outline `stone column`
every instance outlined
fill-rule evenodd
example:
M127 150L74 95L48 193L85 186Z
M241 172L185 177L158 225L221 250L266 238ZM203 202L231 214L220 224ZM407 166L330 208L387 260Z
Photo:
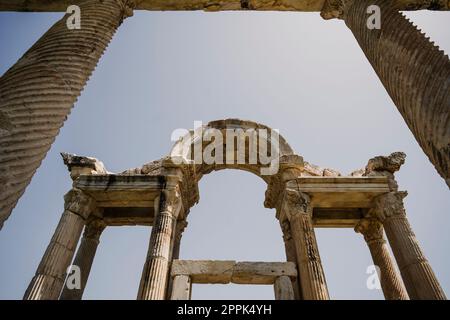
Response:
M173 246L172 253L169 259L170 262L174 260L175 259L179 259L180 248L182 235L184 231L188 224L188 223L184 218L183 220L179 220L176 222L176 226L172 241L173 241ZM167 299L171 299L173 287L173 279L169 276L169 280L167 292ZM185 212L184 216L186 217L187 215ZM171 268L171 264L170 263L169 268Z
M10 214L50 147L106 48L123 19L132 14L133 0L86 0L80 1L81 29L69 29L66 24L70 14L66 15L52 26L0 79L0 224L0 228Z
M289 219L292 236L295 244L299 271L300 284L302 292L303 299L308 300L328 300L329 296L324 273L322 266L317 244L312 222L312 209L310 205L310 200L308 195L299 191L297 188L288 186L285 191L284 203L282 209L283 211L281 216Z
M444 300L446 297L431 267L422 251L407 219L402 199L406 196L406 192L397 192L393 191L376 198L372 211L372 215L377 217L383 224L387 237L395 257L410 299Z
M374 264L381 270L379 275L382 289L385 297L388 300L408 300L408 296L402 280L395 267L384 238L382 224L375 219L363 219L355 226L355 231L362 234L369 248Z
M295 299L294 294L294 292L291 279L287 276L279 276L275 281L274 286L275 300L293 300Z
M99 239L103 231L106 226L101 219L94 219L86 225L82 239L74 260L73 265L79 267L81 280L80 283L80 289L71 289L67 283L67 278L61 295L60 300L81 300L87 283L92 265L99 242Z
M450 187L450 129L448 125L450 118L450 61L447 55L441 50L398 10L399 1L385 0L328 0L321 15L325 18L339 17L343 19L354 35L359 44L417 141L436 169ZM368 7L376 4L380 9L380 29L368 29L367 24L373 12L367 13Z
M172 238L175 231L177 218L182 205L181 200L181 196L177 188L166 189L161 192L159 203L159 207L155 212L156 215L150 239L149 249L146 262L144 266L138 295L138 299L143 300L165 300L168 283L170 260L172 256L173 243Z
M173 300L190 300L191 298L192 285L190 277L187 275L178 275L174 277L173 282L173 287L170 299Z
M281 224L283 235L283 240L285 245L286 259L287 261L295 263L298 269L297 257L295 244L293 238L292 240L292 235L290 225L288 220L284 220ZM293 286L294 294L296 300L301 300L301 289L300 284L299 277L296 278L292 285Z
M189 223L185 220L178 220L176 224L176 226L174 238L174 243L173 247L172 258L171 260L175 259L179 259L181 240L183 233L188 224Z
M25 293L24 300L56 300L59 296L64 283L64 278L67 269L70 265L85 222L88 217L95 209L95 201L80 190L74 188L65 195L65 210L62 216L51 240L34 276Z

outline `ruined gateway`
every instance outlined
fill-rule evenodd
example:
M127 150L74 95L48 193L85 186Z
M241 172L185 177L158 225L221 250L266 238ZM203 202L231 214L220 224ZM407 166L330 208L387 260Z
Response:
M178 165L165 158L121 174L109 174L100 162L89 157L63 156L74 180L74 189L67 194L64 213L52 240L25 295L25 299L81 298L82 290L63 291L65 269L70 263L83 228L85 232L75 259L81 265L90 268L100 234L105 226L113 224L142 224L155 226L138 294L139 299L189 298L191 283L269 283L274 285L277 299L328 299L328 293L314 234L314 226L349 226L364 235L376 264L383 268L382 288L387 299L445 299L444 295L408 224L402 202L405 192L399 192L393 174L405 160L402 153L371 159L364 170L350 177L342 177L333 170L316 168L294 153L286 143L280 158L280 173L267 180L266 207L275 208L285 237L287 262L257 263L227 261L177 261L179 243L188 211L198 200L197 184L202 175L218 168L185 164ZM263 1L259 0L177 0L173 1L131 0L58 0L40 1L7 0L0 3L0 11L65 11L69 4L78 4L83 12L83 29L68 30L65 16L53 26L0 79L0 227L9 216L41 163L115 32L125 19L132 16L134 10L240 10L319 11L324 19L341 18L353 34L419 144L445 182L450 186L450 59L398 11L403 10L450 10L450 2L445 0L304 0ZM380 7L384 18L381 30L369 30L366 26L366 9L374 3ZM231 123L242 127L262 126L252 122L236 120L224 120L207 124L214 127ZM401 273L397 274L383 237L384 228ZM147 208L131 211L123 217L123 208ZM257 173L255 166L237 168Z
M323 169L307 162L293 151L284 138L279 136L278 173L271 175L261 175L262 164L236 161L207 164L195 162L192 150L205 144L204 139L180 139L174 146L169 156L116 174L108 172L102 162L94 158L65 154L61 154L73 180L73 188L66 194L64 212L37 270L25 294L24 299L81 299L102 231L108 226L137 225L152 225L152 229L147 257L142 273L137 299L190 299L192 283L210 283L265 284L273 285L276 299L290 300L297 299L330 299L314 232L315 228L326 227L353 228L364 236L376 266L380 268L382 290L387 299L445 299L445 295L421 249L409 224L403 203L406 192L399 190L394 174L405 161L405 154L398 152L370 159L364 169L358 169L347 177L330 168ZM188 212L199 200L198 182L205 174L222 169L236 169L248 171L262 178L267 184L264 204L265 208L274 208L283 234L287 262L190 261L178 259L182 234L187 225ZM215 129L226 135L229 128L247 129L268 128L258 123L236 119L228 119L209 122L202 130ZM75 255L73 264L83 269L80 289L72 289L64 283L66 271ZM399 273L384 238L383 229L394 254ZM232 154L238 154L238 143L232 143ZM229 143L223 141L219 148L231 147ZM84 232L79 248L74 254L84 227ZM189 141L188 148L180 147L185 141Z

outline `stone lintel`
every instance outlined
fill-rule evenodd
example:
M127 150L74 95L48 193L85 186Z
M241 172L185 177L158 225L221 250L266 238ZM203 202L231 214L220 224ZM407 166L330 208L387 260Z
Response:
M172 277L179 275L188 275L191 277L192 283L212 283L225 284L230 283L234 267L236 263L235 261L194 260L174 260L172 264L171 273Z
M238 284L274 284L277 278L281 276L287 276L293 278L297 277L297 272L295 264L292 262L237 262L233 269L232 282Z
M311 206L314 208L370 208L372 204L372 200L377 196L386 193L390 191L387 178L383 176L377 176L375 177L303 177L296 179L297 184L299 191L306 193L311 196Z
M228 261L206 260L174 260L172 264L171 276L174 277L178 275L189 275L193 283L225 284L229 283L244 284L273 284L278 277L283 276L288 276L292 278L297 277L297 271L294 263L290 262L244 262Z
M291 0L270 1L262 0L219 0L215 1L205 0L179 0L175 1L159 0L142 0L137 2L136 10L161 11L176 11L193 10L216 11L241 10L276 11L296 11L317 12L321 11L325 1L323 0L297 0L299 1ZM83 0L3 0L0 5L0 11L25 11L48 12L61 12L66 11L67 7L72 4L79 4ZM444 0L437 1L421 0L396 0L399 4L399 8L406 10L417 10L421 9L442 10L448 10L450 4ZM336 3L336 0L331 1ZM327 17L332 18L333 16Z

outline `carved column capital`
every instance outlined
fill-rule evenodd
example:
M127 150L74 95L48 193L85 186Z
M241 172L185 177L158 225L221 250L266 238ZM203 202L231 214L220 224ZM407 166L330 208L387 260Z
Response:
M175 218L177 218L181 210L182 205L182 201L181 194L178 184L174 188L166 189L162 190L161 193L159 202L160 204L160 213L168 213Z
M406 217L406 212L404 206L403 199L407 196L407 192L403 191L399 192L395 191L396 192L390 192L376 197L373 203L373 206L370 212L371 216L375 217L380 220L383 224L385 220L395 217Z
M369 244L373 243L374 242L385 242L383 235L383 227L381 222L376 219L372 219L364 218L359 221L355 227L355 232L360 233L364 236L365 241Z
M65 203L64 205L64 209L72 212L80 216L84 219L87 219L90 215L90 214L94 212L96 208L96 201L91 197L79 189L74 188L65 194L64 199Z
M312 214L310 206L310 196L307 194L295 189L289 188L285 188L284 205L284 217L290 221L293 217L301 215L310 215Z

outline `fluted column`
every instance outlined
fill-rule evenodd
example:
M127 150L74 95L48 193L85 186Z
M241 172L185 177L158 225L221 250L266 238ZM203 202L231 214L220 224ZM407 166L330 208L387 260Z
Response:
M81 29L68 29L66 24L70 15L66 15L52 26L0 79L0 228L15 206L50 147L103 53L123 19L132 14L132 0L85 0L79 4L81 11Z
M384 295L387 300L408 300L408 296L402 280L396 269L390 254L385 240L383 234L382 224L378 221L374 219L363 219L355 226L355 231L362 234L368 246L374 263L380 269L380 282Z
M385 0L327 0L322 17L340 16L352 32L381 81L421 147L450 188L450 128L448 124L450 120L450 61L447 55L442 51L401 13L397 9L399 1ZM368 8L376 4L380 9L381 29L371 29L367 28L367 22L371 14L367 13Z
M292 237L296 246L297 261L299 269L300 284L302 292L302 298L306 300L325 300L329 299L328 291L324 273L321 262L312 221L312 209L310 206L310 200L308 195L299 191L295 188L287 188L285 191L282 216L286 217L289 221Z
M81 300L87 283L92 265L99 242L100 237L103 231L106 226L101 219L95 219L87 224L85 228L81 242L74 259L73 265L78 267L80 270L80 288L70 288L67 284L67 278L60 297L60 300Z
M24 295L24 300L54 300L58 299L62 289L67 268L69 267L71 262L83 228L86 220L91 213L95 210L95 203L93 199L86 195L81 190L73 189L65 195L65 210L63 214L35 274Z
M156 216L152 230L150 240L149 249L146 262L143 269L138 296L139 300L162 300L166 298L169 273L170 260L172 256L173 243L172 239L176 226L176 222L181 206L181 196L177 188L162 190L159 201L159 209L155 211Z
M390 192L376 198L372 212L383 224L387 237L395 257L410 299L427 299L438 300L447 299L430 265L422 251L407 219L402 199L406 196L406 192Z

